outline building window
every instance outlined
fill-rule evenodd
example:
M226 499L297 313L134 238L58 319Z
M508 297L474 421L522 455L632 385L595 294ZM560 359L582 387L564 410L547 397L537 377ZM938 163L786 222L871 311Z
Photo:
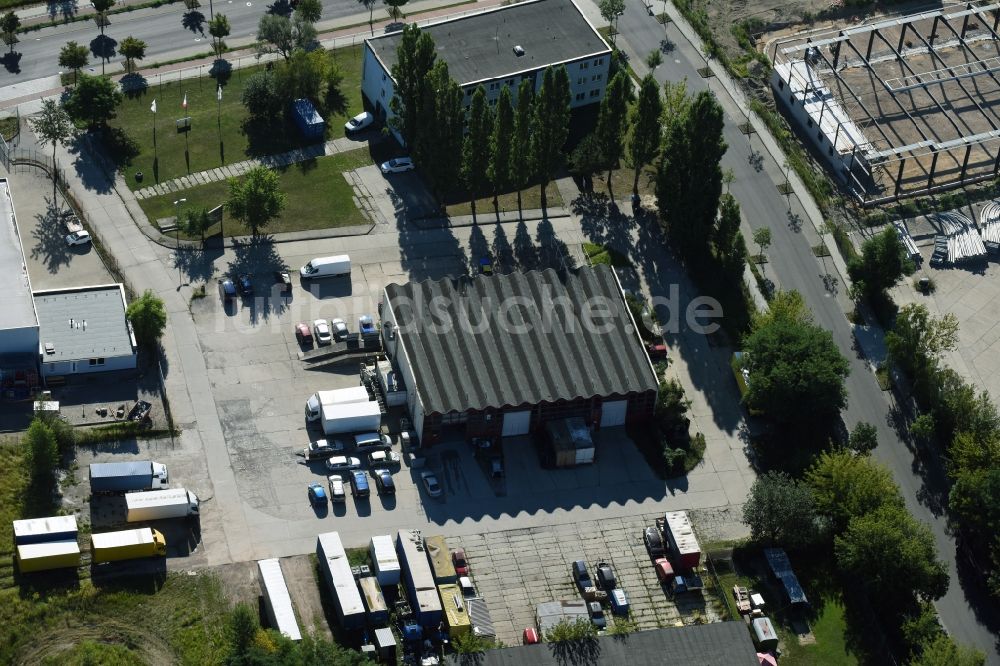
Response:
M387 77L386 76L386 75L383 71L382 76L382 81L385 82Z
M584 99L586 94L581 92L581 93L576 94L575 99L576 101L580 101Z
M599 73L600 74L596 74L591 77L591 81L598 81L602 79L602 75Z
M581 77L577 79L577 85L582 85L585 83L586 79L585 77Z
M601 92L600 89L596 89L591 91L589 96L592 98L599 96Z
M599 66L603 64L603 58L596 59L594 65L597 66Z
M580 63L580 69L588 69L589 67L589 62L582 62L584 63Z
M89 367L96 367L105 365L105 358L90 358L89 361Z
M497 99L490 99L489 102L489 106L495 106L497 103Z

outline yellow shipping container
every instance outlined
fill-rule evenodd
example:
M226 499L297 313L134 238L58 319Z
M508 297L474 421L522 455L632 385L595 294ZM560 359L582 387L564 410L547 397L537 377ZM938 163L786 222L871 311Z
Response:
M437 587L445 615L445 620L449 629L449 637L453 639L471 632L471 622L463 594L459 586L454 584L448 584Z
M18 569L24 573L63 568L74 568L80 565L80 549L77 541L72 540L31 544L25 544L17 546Z

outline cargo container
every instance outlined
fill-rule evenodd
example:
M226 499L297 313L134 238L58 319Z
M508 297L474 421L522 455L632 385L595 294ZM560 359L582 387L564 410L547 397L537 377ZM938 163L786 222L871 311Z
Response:
M356 629L364 626L366 618L365 608L338 532L329 532L318 535L316 551L319 561L319 566L330 592L340 624L344 629Z
M17 546L17 556L19 572L25 573L64 568L74 568L80 565L80 548L76 540L60 540L51 542L25 544Z
M426 553L423 539L419 530L400 530L397 535L396 547L402 569L402 577L412 609L420 625L429 628L436 628L443 619L442 608Z
M91 534L91 550L93 562L98 564L108 562L166 555L166 544L163 534L150 528L135 529L97 534Z
M439 596L448 628L449 637L453 640L458 637L468 635L472 629L470 617L461 589L456 584L445 584L438 587Z
M457 583L458 579L444 536L425 537L425 547L430 561L435 583L439 585Z
M133 461L131 462L94 463L90 464L90 480L91 492L96 495L115 494L123 494L127 492L167 489L168 475L166 466L160 463L149 461Z
M75 516L55 516L40 518L19 520L13 521L14 536L16 545L35 544L56 541L76 541L78 533L77 522Z
M583 418L578 417L546 422L545 427L547 438L546 446L543 450L543 459L548 466L563 467L594 463L595 449L589 428Z
M126 493L127 517L128 522L179 518L199 515L199 500L194 493L182 488L175 489L130 493Z
M360 385L355 387L316 392L307 399L305 407L306 421L314 421L320 418L325 405L358 403L369 402L371 398L366 387Z
M663 535L668 543L674 559L675 569L686 570L696 569L700 565L701 550L686 511L675 511L673 512L666 512L663 529Z
M778 646L778 637L772 624L769 618L765 617L759 617L752 620L753 638L758 650L765 651L769 651L776 650Z
M382 416L381 409L377 401L366 401L368 402L338 403L330 405L324 405L321 410L321 420L324 431L327 435L374 431L380 430Z
M379 584L385 587L397 586L400 581L400 563L395 550L391 536L387 535L372 536L369 547L369 552L373 571L378 580Z
M294 641L298 641L302 638L290 597L280 565L279 559L258 560L258 576L265 607L270 625L286 637Z
M387 606L378 581L374 576L364 576L357 579L368 616L368 620L370 625L378 627L387 625L389 621L389 615Z

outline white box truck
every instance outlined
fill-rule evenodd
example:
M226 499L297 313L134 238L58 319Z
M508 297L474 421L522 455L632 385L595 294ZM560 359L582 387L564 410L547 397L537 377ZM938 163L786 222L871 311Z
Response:
M130 493L126 494L127 512L127 521L132 522L179 518L199 515L199 499L194 493L182 488L175 489Z
M371 398L366 387L360 385L355 387L316 392L307 399L305 406L305 416L307 421L316 421L322 416L322 410L325 405L356 403L369 401Z
M346 275L350 275L351 271L351 263L349 255L334 255L336 256L318 257L313 259L303 266L300 270L300 276L304 279L311 279Z
M379 431L382 415L380 405L375 401L368 402L346 403L336 403L332 405L324 405L322 409L322 423L324 431L328 435L373 431Z

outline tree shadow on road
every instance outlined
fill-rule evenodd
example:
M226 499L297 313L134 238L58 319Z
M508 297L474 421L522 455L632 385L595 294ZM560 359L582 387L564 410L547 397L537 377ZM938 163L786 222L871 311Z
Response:
M65 243L66 230L62 225L61 211L55 202L49 196L45 197L46 209L44 213L36 214L38 223L32 233L36 243L31 251L30 258L42 261L49 273L53 274L57 273L60 267L68 265L76 252ZM90 251L89 245L84 247L84 251Z
M182 25L185 29L203 36L205 35L204 25L205 21L205 15L197 10L190 10L192 11L185 12L182 18Z
M105 35L99 35L90 42L90 49L94 58L98 59L109 60L114 57L116 53L117 41L109 36Z
M48 0L47 5L47 12L50 18L54 20L57 16L61 16L66 19L76 16L78 4L77 0Z
M275 271L287 270L288 266L278 253L272 235L253 236L247 240L233 240L234 259L229 262L227 274L231 276L246 274L251 275L254 287L254 296L250 301L250 324L254 325L266 321L273 315L280 315L288 308L287 301L276 292L271 277Z
M20 66L20 62L22 58L22 54L15 51L8 51L3 54L2 60L5 68L8 72L15 74L19 74L21 70Z

